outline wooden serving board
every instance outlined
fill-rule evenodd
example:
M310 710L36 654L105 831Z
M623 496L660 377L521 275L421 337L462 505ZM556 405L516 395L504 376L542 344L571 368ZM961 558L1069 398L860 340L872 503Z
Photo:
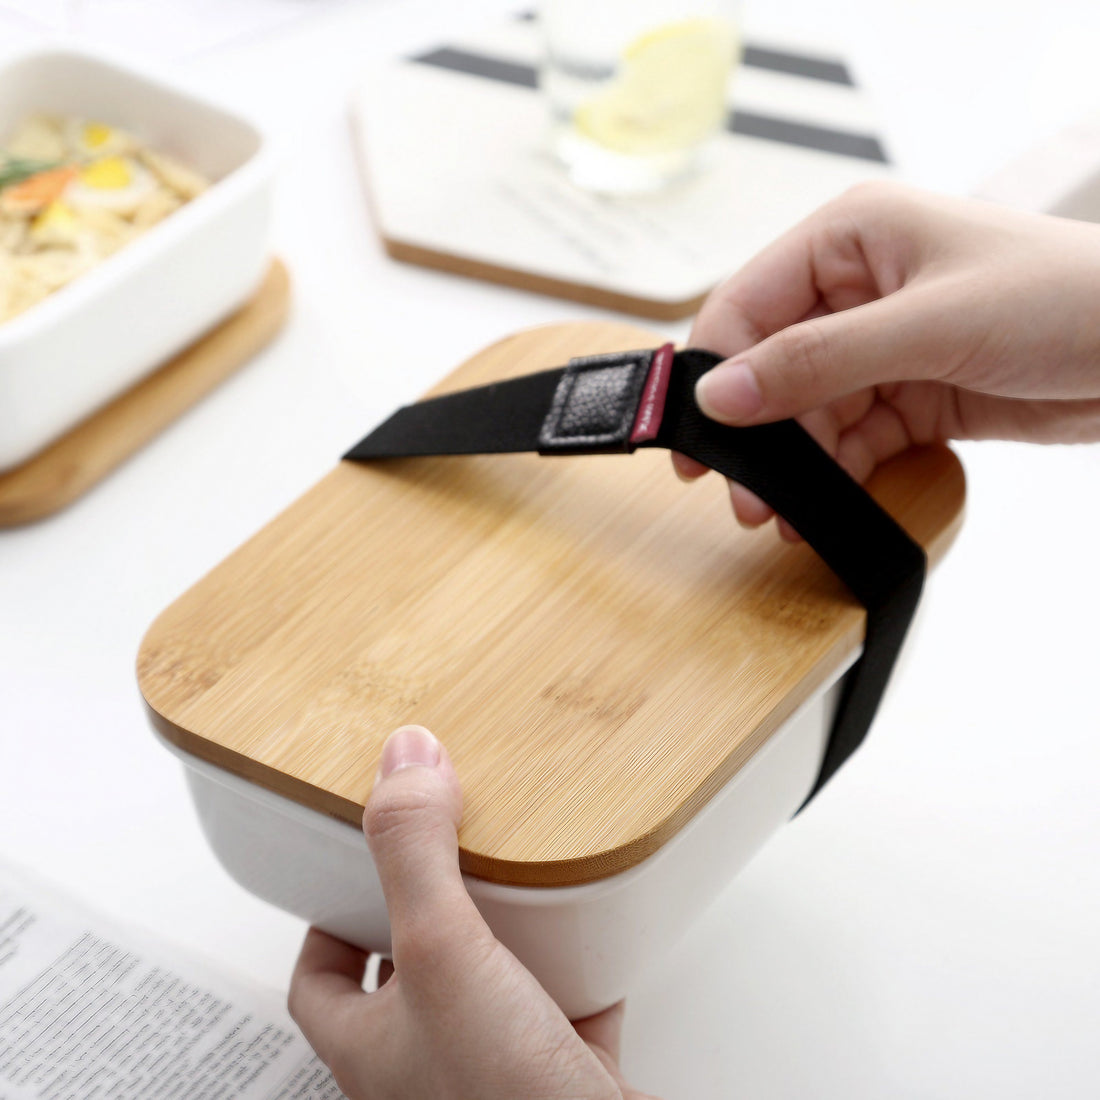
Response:
M244 364L276 335L287 317L290 281L284 264L274 260L257 292L243 307L153 373L103 407L25 463L0 474L0 527L24 524L53 514L80 497Z
M590 881L626 869L655 851L707 802L805 699L834 678L861 643L865 613L808 547L783 544L772 529L746 533L731 520L722 480L712 476L686 486L673 477L667 453L650 450L627 456L555 458L513 455L343 463L160 615L143 641L138 664L140 684L158 729L179 748L316 809L358 824L386 734L402 723L422 722L448 745L463 784L462 865L470 873L504 883L554 885ZM912 451L880 471L872 489L937 560L960 524L965 482L957 458L944 446ZM659 343L655 334L619 323L555 325L514 335L471 358L433 393L562 364L572 356Z

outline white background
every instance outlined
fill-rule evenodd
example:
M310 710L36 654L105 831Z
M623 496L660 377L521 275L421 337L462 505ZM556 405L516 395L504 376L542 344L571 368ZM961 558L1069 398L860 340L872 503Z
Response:
M1099 449L982 444L960 447L971 480L967 527L931 586L917 646L869 741L808 812L779 834L685 939L645 975L629 1002L623 1064L638 1087L671 1098L1090 1097L1100 1088L1100 718ZM152 740L134 682L133 662L143 631L158 611L330 467L346 444L474 350L512 330L541 322L602 315L594 310L397 265L385 259L371 232L347 136L345 105L350 90L373 62L447 39L479 14L507 10L503 3L277 1L252 5L261 21L281 9L262 34L219 40L215 5L175 5L206 16L173 36L105 1L99 28L224 102L260 117L284 147L274 244L295 278L294 316L278 343L95 491L58 517L0 535L0 859L31 867L96 906L272 986L285 986L303 930L300 923L247 896L219 871L198 830L176 762ZM1100 108L1100 12L1091 0L921 0L759 0L748 9L748 27L840 47L876 100L904 179L963 193L1040 138ZM28 4L0 3L0 54L39 40ZM62 24L75 9L82 38L95 37L97 4L41 6Z

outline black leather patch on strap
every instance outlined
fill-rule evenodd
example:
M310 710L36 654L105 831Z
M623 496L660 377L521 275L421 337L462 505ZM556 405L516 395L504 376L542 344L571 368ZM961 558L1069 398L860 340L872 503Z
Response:
M652 349L572 359L563 374L538 437L539 454L600 453L624 453L632 450L630 437L654 354Z

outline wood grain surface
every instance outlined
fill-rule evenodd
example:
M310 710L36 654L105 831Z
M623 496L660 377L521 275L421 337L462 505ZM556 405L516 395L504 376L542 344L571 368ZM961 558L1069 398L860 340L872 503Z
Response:
M288 313L290 282L283 263L274 261L254 296L243 307L146 378L110 402L25 463L0 474L0 527L24 524L53 514L85 493L244 364L280 330Z
M358 824L386 734L402 723L422 722L449 746L467 798L460 838L464 870L503 883L553 885L590 881L623 870L655 851L706 803L804 700L834 677L862 640L864 612L807 546L781 543L773 527L748 533L732 522L722 480L712 475L687 486L673 477L667 454L650 450L627 456L553 458L513 455L343 463L161 614L144 639L138 662L140 685L158 729L178 747L315 809ZM949 449L934 446L904 454L875 476L874 495L938 559L961 523L965 477ZM657 335L622 324L588 323L545 327L511 336L472 358L433 393L561 364L572 356L658 343Z

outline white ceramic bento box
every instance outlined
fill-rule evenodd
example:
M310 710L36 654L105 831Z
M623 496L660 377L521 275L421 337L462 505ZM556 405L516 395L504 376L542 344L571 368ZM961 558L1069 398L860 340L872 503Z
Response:
M863 646L864 614L812 550L730 525L717 479L684 487L668 473L666 455L651 451L554 459L519 453L340 464L156 616L139 649L136 674L154 729L185 765L203 828L218 859L245 889L364 949L385 953L391 947L384 898L359 824L386 733L405 722L423 723L446 743L463 786L465 805L459 839L469 892L493 931L573 1018L585 1016L617 1002L815 790L832 737L839 690ZM878 500L937 561L960 524L965 482L958 460L942 445L900 455L874 478ZM649 334L601 323L549 326L508 336L468 360L447 378L453 388L634 341Z
M153 148L170 154L215 181L209 189L93 269L0 326L0 470L19 465L240 306L259 282L268 262L272 157L260 130L234 114L160 80L78 52L56 51L25 56L0 69L0 136L31 114L48 113L98 120L130 131Z
M842 679L806 702L701 812L654 855L623 872L590 883L558 887L509 886L465 875L470 895L498 939L519 958L571 1019L583 1018L622 1000L649 962L669 949L772 835L795 813L815 783ZM245 890L366 951L389 953L390 931L382 890L362 832L355 827L265 789L161 740L182 762L205 837L224 868ZM836 675L841 676L860 654L857 648Z

